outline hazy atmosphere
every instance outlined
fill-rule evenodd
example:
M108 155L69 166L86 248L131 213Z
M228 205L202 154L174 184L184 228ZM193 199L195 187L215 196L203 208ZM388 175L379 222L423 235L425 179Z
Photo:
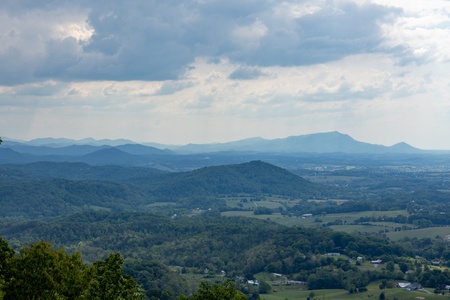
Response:
M60 0L6 0L0 2L0 136L18 139L30 139L42 137L93 138L128 138L136 141L174 144L222 142L253 137L276 138L337 130L365 142L388 145L403 141L422 149L450 149L450 76L450 3L444 0L424 1L351 0L347 1L196 0L170 1L116 0L112 1Z

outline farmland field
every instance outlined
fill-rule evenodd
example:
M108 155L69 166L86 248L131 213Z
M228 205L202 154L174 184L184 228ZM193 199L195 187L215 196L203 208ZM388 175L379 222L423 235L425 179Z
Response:
M257 215L250 211L227 211L222 213L223 216L236 216L249 217L261 219L269 219L274 222L287 226L323 227L327 223L334 223L339 222L340 224L327 226L334 230L348 233L365 234L378 233L385 234L390 240L399 240L406 237L413 238L434 238L437 236L444 238L450 234L450 227L447 226L443 227L417 228L410 224L406 224L411 230L405 230L395 231L396 229L405 225L392 222L369 222L366 224L353 224L354 221L362 217L372 217L376 218L385 216L390 217L401 215L407 215L407 211L400 210L396 211L368 211L352 213L330 214L323 216L315 216L307 218L293 217L285 216L279 213ZM261 201L257 203L263 206L268 205L269 201Z

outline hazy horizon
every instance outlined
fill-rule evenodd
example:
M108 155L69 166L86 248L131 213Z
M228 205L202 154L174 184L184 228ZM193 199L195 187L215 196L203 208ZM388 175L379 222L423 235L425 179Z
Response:
M159 1L119 0L31 1L19 0L0 3L0 65L0 136L23 140L51 137L110 139L127 138L134 141L174 145L220 143L255 137L271 139L325 132L340 131L359 141L388 146L403 142L421 149L450 149L450 78L447 73L450 68L450 5L444 0L422 2L401 0L393 2L385 0L285 1Z
M260 139L268 141L275 140L281 140L294 137L300 137L305 136L325 134L336 133L343 135L348 135L357 142L366 143L374 145L378 145L388 147L394 146L400 144L405 143L410 146L422 150L441 150L446 151L450 149L425 149L417 147L414 145L401 141L389 145L372 143L363 140L359 140L354 138L350 135L340 132L334 131L332 132L318 132L309 134L301 135L296 135L272 138L266 138L258 136L250 137L242 139L236 140L232 140L217 142L212 141L207 143L187 143L183 144L181 143L167 144L161 143L157 141L143 141L133 140L125 137L113 139L107 138L100 138L86 137L78 139L74 139L65 137L40 137L28 140L18 139L11 137L2 137L3 141L11 141L27 143L38 142L48 145L46 140L51 140L57 143L58 140L65 140L72 141L76 142L81 145L86 142L88 143L89 141L93 142L106 141L116 142L121 141L129 141L138 144L145 144L149 145L153 144L155 145L179 147L190 145L205 145L224 144L245 141L245 140ZM39 143L35 145L41 145Z

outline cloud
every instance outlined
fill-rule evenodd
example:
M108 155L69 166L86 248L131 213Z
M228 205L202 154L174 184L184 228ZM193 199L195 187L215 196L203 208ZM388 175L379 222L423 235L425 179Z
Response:
M225 57L242 64L256 66L288 66L316 64L340 59L350 55L375 51L381 42L380 25L389 21L391 17L399 13L398 9L365 2L361 4L341 1L323 2L306 1L300 4L296 1L243 0L239 1L140 1L136 0L96 1L79 0L75 1L39 1L32 4L24 0L0 4L0 13L2 17L0 35L4 42L0 48L0 62L5 71L0 74L0 84L9 85L37 80L55 79L68 81L107 80L125 81L130 80L158 81L179 79L198 57L220 58Z
M269 30L260 42L260 47L250 53L240 53L230 56L235 60L253 65L266 66L290 66L309 65L335 61L351 55L376 52L382 40L382 34L379 24L385 22L389 22L394 15L399 14L400 10L374 4L366 3L361 4L335 1L332 5L325 5L299 17L295 16L289 17L290 7L273 15L267 15L264 21Z
M392 50L392 53L397 56L401 64L405 65L411 63L415 63L422 64L432 62L441 62L450 61L450 54L448 50L450 46L450 32L449 28L450 18L450 7L447 1L438 1L433 1L432 5L418 5L408 2L401 2L403 12L394 22L382 24L381 27L383 31L383 42L381 46Z
M95 131L98 136L139 135L141 141L156 137L173 142L209 141L229 137L235 139L258 135L285 136L315 131L338 130L349 133L356 132L363 138L365 130L381 142L388 131L393 135L412 130L411 136L420 131L427 137L437 132L444 137L436 139L436 144L442 143L448 133L449 108L448 99L450 52L450 7L447 0L420 1L400 0L283 0L172 0L160 1L124 0L14 0L0 1L0 93L1 127L8 132L19 132L23 136L50 136L53 131L73 133L80 138Z
M246 80L257 79L261 77L268 76L268 74L255 67L240 67L232 72L228 77L229 79L236 80Z
M188 88L194 86L194 83L190 81L183 81L179 80L181 81L167 81L161 84L160 88L155 92L155 95L170 95Z

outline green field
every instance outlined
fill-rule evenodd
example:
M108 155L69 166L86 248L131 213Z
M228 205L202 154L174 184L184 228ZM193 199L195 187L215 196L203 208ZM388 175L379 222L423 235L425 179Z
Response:
M388 216L388 217L400 215L407 215L407 212L403 210L398 210L396 211L369 211L340 214L329 214L322 216L315 216L308 218L294 217L284 216L279 213L275 213L268 215L256 215L251 211L229 211L221 213L224 216L235 216L252 217L261 219L265 219L269 218L273 221L283 225L290 226L301 225L311 227L317 227L327 223L341 221L343 225L332 225L335 230L350 232L360 231L361 232L373 232L383 230L385 229L392 230L396 227L401 226L400 224L384 222L377 223L373 223L374 226L362 225L349 225L357 219L364 217L379 217ZM261 201L257 203L265 203L265 201Z
M250 196L242 196L238 197L229 197L225 198L226 203L228 207L232 208L253 209L257 207L264 207L272 209L276 209L280 208L291 207L297 204L300 200L291 199L287 199L281 196L265 196L261 199L255 200Z
M309 218L293 217L285 216L279 213L256 215L251 211L229 211L221 213L224 216L236 216L256 218L265 220L269 219L274 222L287 226L321 227L325 224L339 221L342 225L334 225L328 226L333 230L355 234L380 233L385 234L390 240L399 240L406 237L413 238L434 238L437 236L444 238L450 234L450 227L434 227L418 229L395 231L395 228L401 227L406 224L401 224L390 222L370 222L367 224L351 224L357 219L363 217L375 217L405 215L409 214L405 211L400 210L396 211L369 211L353 213L337 214L330 214L322 216L314 216ZM259 201L258 204L275 207L280 204L267 201ZM410 224L406 226L412 227L413 225Z
M261 300L281 300L302 299L306 299L312 295L315 296L311 299L322 300L338 300L379 299L380 294L384 291L379 289L380 281L373 282L367 286L368 291L364 292L350 293L347 290L339 289L308 290L305 285L297 286L292 285L290 286L283 285L277 286L273 286L274 281L281 281L284 279L274 278L268 273L255 274L256 279L266 281L273 288L268 294L260 294ZM384 289L386 299L394 299L394 297L400 300L423 300L448 299L449 295L444 296L434 294L430 291L418 290L420 291L406 291L400 288ZM221 282L225 279L220 276L213 276L207 279L204 275L198 274L184 274L183 276L189 283L192 288L197 287L201 281L206 281L212 284ZM257 287L252 286L248 286L248 289L257 291ZM374 268L369 262L369 267Z
M307 299L310 295L314 294L314 299L320 300L323 299L333 300L372 299L378 299L382 291L379 287L380 282L373 282L367 286L368 291L359 293L349 293L347 290L339 289L309 290L304 286L276 286L271 293L260 295L262 300L275 300L298 299ZM394 297L400 300L415 300L413 299L428 300L447 298L449 296L436 295L428 291L421 290L419 291L406 291L400 288L393 288L391 289L385 289L384 292L387 299L394 299ZM273 282L267 282L271 284Z
M434 227L418 229L410 230L405 230L394 232L390 232L386 234L390 239L394 240L398 240L407 237L414 238L412 237L417 237L418 239L425 238L434 238L437 236L444 238L449 235L450 235L450 226L445 226L447 227Z
M314 299L321 300L337 300L378 299L382 291L376 286L371 285L367 292L357 293L350 294L347 290L312 290L314 291L298 288L292 288L278 289L278 291L268 294L260 295L262 300L276 300L307 299L311 293L314 293ZM444 299L448 299L448 296L430 294L423 291L413 291L409 292L399 288L394 288L385 290L385 299L394 299L394 297L400 300L425 300Z

